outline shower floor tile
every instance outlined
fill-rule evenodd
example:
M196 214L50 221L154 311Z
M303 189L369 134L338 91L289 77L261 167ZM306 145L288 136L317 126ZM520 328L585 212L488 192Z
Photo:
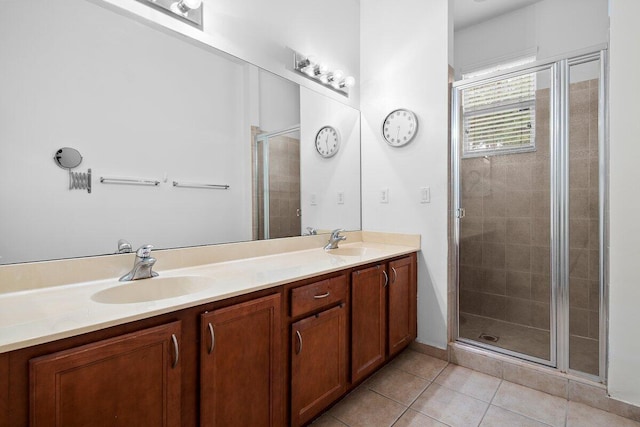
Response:
M491 345L512 351L532 356L541 359L546 360L550 360L550 331L515 324L466 313L460 313L460 337ZM498 341L492 341L480 338L483 333L497 337Z

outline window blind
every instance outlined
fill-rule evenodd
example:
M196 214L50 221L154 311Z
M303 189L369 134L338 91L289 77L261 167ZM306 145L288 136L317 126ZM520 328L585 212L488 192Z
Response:
M527 74L519 76L507 78L475 87L468 88L463 91L463 156L484 155L497 151L517 151L535 148L535 91L536 87L535 74Z

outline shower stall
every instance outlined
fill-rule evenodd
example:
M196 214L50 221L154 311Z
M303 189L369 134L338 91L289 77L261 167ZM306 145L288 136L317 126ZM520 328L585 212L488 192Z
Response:
M540 61L499 73L454 82L452 96L452 171L454 223L453 236L456 243L457 285L456 339L465 343L552 367L599 381L604 381L606 353L606 242L607 236L606 49L548 61Z
M253 240L259 240L274 238L299 236L301 232L300 185L300 125L271 132L262 132L257 128L252 128L253 186Z

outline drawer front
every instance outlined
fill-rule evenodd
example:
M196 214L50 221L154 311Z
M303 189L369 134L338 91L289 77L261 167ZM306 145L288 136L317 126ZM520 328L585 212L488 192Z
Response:
M347 279L345 275L340 276L292 289L291 294L291 316L294 317L301 315L346 299L347 285Z

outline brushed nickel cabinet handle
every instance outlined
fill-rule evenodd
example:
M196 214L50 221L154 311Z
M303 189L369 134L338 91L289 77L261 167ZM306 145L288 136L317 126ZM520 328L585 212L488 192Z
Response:
M389 281L389 277L386 271L384 270L382 270L383 274L384 274L385 280L384 287L386 287L388 285Z
M296 330L296 333L298 341L298 348L296 354L300 354L302 350L302 347L303 343L301 334L299 330Z
M319 295L314 295L314 299L322 299L330 296L330 292L328 290L325 294Z
M209 321L208 326L208 328L210 336L210 344L208 350L208 354L211 354L214 348L215 340L215 336L213 327L211 323Z
M174 334L173 333L171 337L174 348L174 361L172 365L172 368L176 368L177 365L179 360L179 347L176 335Z
M392 283L395 283L397 279L397 272L395 268L394 267L390 268L392 269L393 275L393 279Z

